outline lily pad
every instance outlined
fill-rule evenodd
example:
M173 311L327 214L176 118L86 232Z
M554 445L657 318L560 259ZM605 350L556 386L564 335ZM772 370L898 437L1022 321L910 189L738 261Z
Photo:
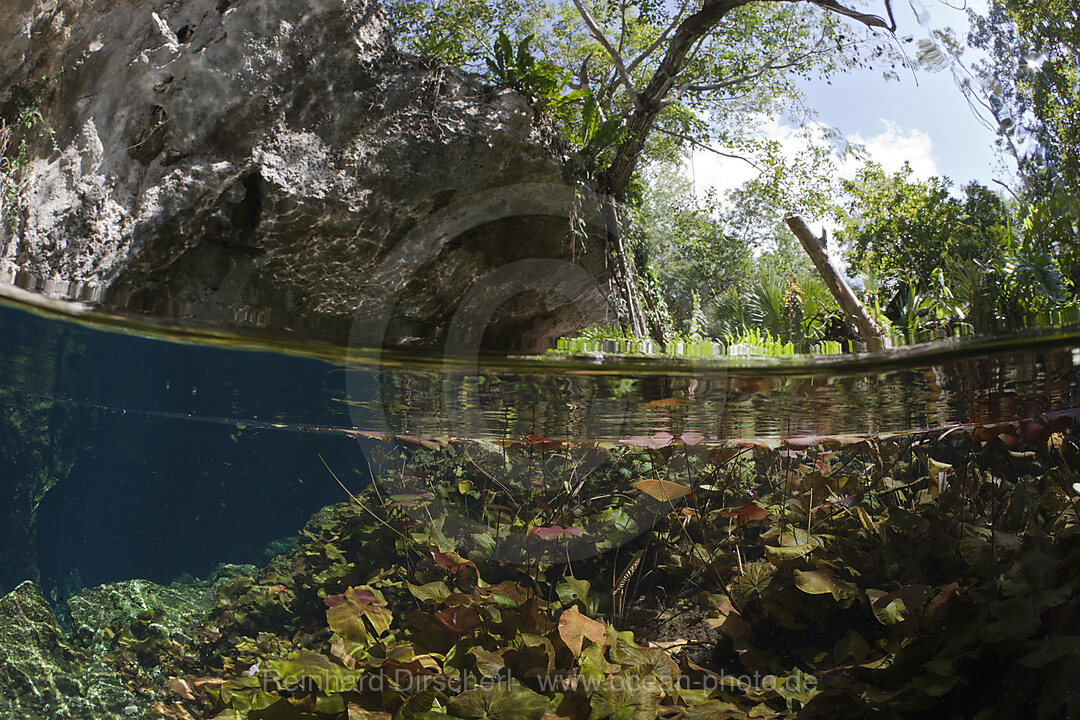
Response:
M547 699L512 678L508 684L472 688L449 700L448 710L456 716L470 720L540 720L547 710Z

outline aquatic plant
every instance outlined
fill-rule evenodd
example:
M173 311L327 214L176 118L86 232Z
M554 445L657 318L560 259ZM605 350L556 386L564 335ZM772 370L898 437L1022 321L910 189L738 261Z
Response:
M300 550L259 571L222 582L217 608L204 631L206 665L176 665L158 713L172 718L582 718L864 717L877 712L905 718L947 714L1010 717L1035 707L1043 718L1075 713L1068 681L1080 660L1075 602L1080 566L1075 468L1080 460L1074 413L1060 413L1008 424L888 437L801 437L720 442L692 433L635 437L588 447L603 458L584 478L585 456L558 439L531 437L490 444L427 437L385 438L385 452L395 458L407 491L386 496L375 486L313 518L302 534ZM652 502L651 527L625 542L613 543L630 499ZM525 562L493 561L490 542L496 538ZM515 463L531 464L533 474L511 471Z

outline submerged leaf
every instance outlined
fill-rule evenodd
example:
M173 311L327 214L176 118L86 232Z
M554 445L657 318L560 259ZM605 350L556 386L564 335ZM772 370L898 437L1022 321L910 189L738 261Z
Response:
M576 659L581 653L583 641L587 637L591 642L599 644L604 642L606 635L606 628L605 624L582 615L575 604L560 615L558 631L561 638Z
M816 548L820 547L820 543L812 542L799 545L785 546L765 546L766 557L772 562L777 563L803 557L813 552Z
M674 482L664 480L648 479L635 483L635 487L651 497L662 502L681 498L691 494L692 490L687 487Z
M909 617L910 613L902 598L881 590L873 589L867 589L866 594L871 604L871 609L878 621L884 625L891 625L900 623Z
M407 588L413 596L419 600L427 602L438 603L443 601L451 594L449 588L441 581L435 581L422 585L417 585L410 583L406 583Z
M455 716L468 719L505 720L540 720L547 710L547 699L512 678L508 684L499 684L492 686L482 686L467 690L449 701L448 709Z
M763 561L744 564L742 571L731 583L731 590L734 597L739 603L743 603L752 596L761 593L769 584L776 569L771 563Z
M287 660L270 660L266 665L277 673L286 687L298 687L303 679L310 679L325 693L339 693L352 691L357 687L362 671L356 670L349 670L342 666L334 663L325 655L304 651L297 654L294 658Z
M840 601L851 600L857 593L857 588L854 584L838 579L827 570L819 570L807 571L795 570L795 581L797 588L808 594L831 594L835 600Z
M620 720L655 720L661 696L661 688L656 679L650 676L639 678L632 676L616 675L605 680L592 695L590 702L592 710L588 720L604 720L610 718Z

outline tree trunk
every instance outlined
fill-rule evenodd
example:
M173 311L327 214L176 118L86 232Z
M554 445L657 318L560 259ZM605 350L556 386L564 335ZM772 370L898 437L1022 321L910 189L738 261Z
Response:
M656 118L663 109L665 100L675 85L676 80L685 68L689 54L697 43L717 25L728 12L754 0L704 0L701 9L689 16L678 26L668 46L665 54L646 89L633 99L635 108L627 123L626 136L616 152L613 162L602 178L603 190L617 198L621 197L633 174L647 138L654 126Z
M801 216L791 216L786 219L786 223L798 239L814 264L822 278L845 313L855 324L868 350L873 352L880 351L888 345L887 339L881 329L868 315L846 281L829 258L826 250L824 233L819 237L813 233Z

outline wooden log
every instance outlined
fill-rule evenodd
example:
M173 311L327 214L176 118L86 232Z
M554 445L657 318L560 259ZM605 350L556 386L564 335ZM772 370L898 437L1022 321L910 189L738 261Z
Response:
M868 350L874 352L883 350L888 344L888 340L883 331L869 316L842 275L829 258L826 248L826 233L818 236L813 233L801 216L796 215L786 218L787 225L798 239L814 264L822 278L842 309L855 325Z

